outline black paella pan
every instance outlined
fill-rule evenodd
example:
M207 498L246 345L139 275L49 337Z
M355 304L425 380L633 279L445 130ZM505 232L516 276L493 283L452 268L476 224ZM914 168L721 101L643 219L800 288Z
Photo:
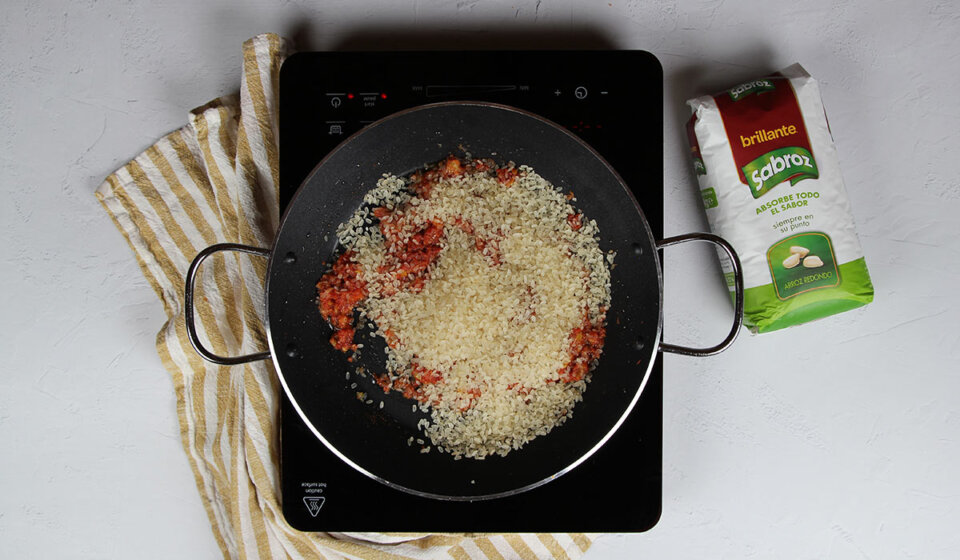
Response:
M225 243L208 247L196 257L187 275L185 315L192 344L205 359L227 365L272 357L288 398L309 428L331 451L360 472L391 487L417 495L446 500L479 500L511 495L540 486L573 469L604 444L631 411L644 388L658 351L710 356L730 346L740 329L743 300L739 260L731 247L717 236L697 233L656 241L636 200L618 174L592 148L561 127L538 116L511 107L477 102L453 102L422 106L397 113L372 124L345 140L316 167L288 205L272 250ZM358 363L348 363L347 356L327 343L333 331L315 307L316 284L338 253L335 230L361 206L364 195L384 173L403 175L466 149L473 156L528 165L561 190L575 192L579 209L599 225L601 250L616 251L616 266L611 270L612 295L603 354L581 401L568 421L505 456L455 460L450 454L420 451L430 442L417 430L417 422L428 417L395 391L385 395L370 377L355 374L357 366L372 372L383 372L382 341L367 339ZM663 285L658 248L690 240L714 242L731 257L735 271L735 319L726 340L711 348L693 349L661 343ZM200 263L213 252L231 249L269 257L265 296L269 352L230 358L215 355L203 347L193 323L193 281Z

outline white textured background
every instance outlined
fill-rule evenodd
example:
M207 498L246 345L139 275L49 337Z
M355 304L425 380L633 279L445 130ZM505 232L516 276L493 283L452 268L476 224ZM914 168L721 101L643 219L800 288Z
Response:
M665 66L665 179L667 236L706 227L681 134L683 99L800 61L819 79L877 295L872 306L806 326L759 337L743 336L730 351L709 360L667 356L665 380L664 513L659 525L646 534L604 536L586 558L960 559L960 365L960 185L957 162L960 151L960 9L955 2L770 1L409 1L245 2L47 1L4 0L0 9L0 287L0 369L0 558L213 558L219 556L178 436L171 384L154 351L154 335L163 321L162 309L121 237L92 195L101 179L164 133L185 123L187 110L238 87L241 42L262 31L295 36L309 49L332 49L377 40L390 47L389 33L403 31L407 46L529 47L532 33L543 46L589 46L601 38L613 47L651 50ZM694 343L722 336L729 313L709 249L680 248L666 255L666 339Z

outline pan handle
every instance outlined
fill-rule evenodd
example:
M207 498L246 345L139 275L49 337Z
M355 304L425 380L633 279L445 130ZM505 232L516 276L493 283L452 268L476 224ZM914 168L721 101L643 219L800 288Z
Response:
M222 243L212 245L199 252L191 264L187 272L185 283L185 290L184 311L187 334L192 345L198 354L206 360L221 365L236 365L270 358L271 354L267 351L235 357L225 357L215 354L203 346L197 334L194 316L194 287L197 273L202 262L212 254L222 251L237 251L266 257L270 257L270 250L234 243Z
M690 241L704 241L712 243L724 250L731 260L734 276L735 302L735 313L733 327L725 339L717 345L707 348L692 348L663 343L659 346L661 351L691 356L709 356L717 354L729 347L737 337L741 328L743 319L744 293L742 268L738 255L730 244L719 236L706 233L691 233L665 239L657 243L658 249Z

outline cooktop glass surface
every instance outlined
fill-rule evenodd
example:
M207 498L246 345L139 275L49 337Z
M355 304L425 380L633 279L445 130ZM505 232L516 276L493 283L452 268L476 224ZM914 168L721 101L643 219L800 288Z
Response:
M491 101L525 109L562 125L585 140L613 166L631 188L656 238L663 238L662 139L662 72L654 56L642 51L535 51L513 52L472 51L468 52L340 52L295 54L283 64L280 81L280 203L282 212L299 186L323 157L350 135L372 122L399 110L433 102L457 100ZM658 357L639 401L618 431L592 456L570 472L542 486L515 496L472 502L452 502L414 496L386 486L354 470L329 451L304 424L286 397L281 396L281 481L284 516L292 526L303 531L490 532L631 532L647 530L658 521L661 509L662 442L662 358Z

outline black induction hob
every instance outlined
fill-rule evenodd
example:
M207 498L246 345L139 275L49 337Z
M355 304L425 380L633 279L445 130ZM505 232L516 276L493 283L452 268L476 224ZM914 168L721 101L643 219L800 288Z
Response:
M367 124L401 109L438 101L475 100L502 103L534 112L568 128L596 149L615 168L632 189L657 239L663 234L662 141L662 70L654 56L642 51L471 51L467 52L335 52L295 54L284 63L280 77L280 195L281 212L316 164L343 140ZM662 448L662 357L657 358L645 388L631 414L609 441L581 465L554 481L516 496L474 502L452 502L414 496L386 486L350 468L325 447L304 424L284 394L281 409L281 483L284 516L292 526L302 531L409 532L635 532L647 530L657 523L661 509Z

